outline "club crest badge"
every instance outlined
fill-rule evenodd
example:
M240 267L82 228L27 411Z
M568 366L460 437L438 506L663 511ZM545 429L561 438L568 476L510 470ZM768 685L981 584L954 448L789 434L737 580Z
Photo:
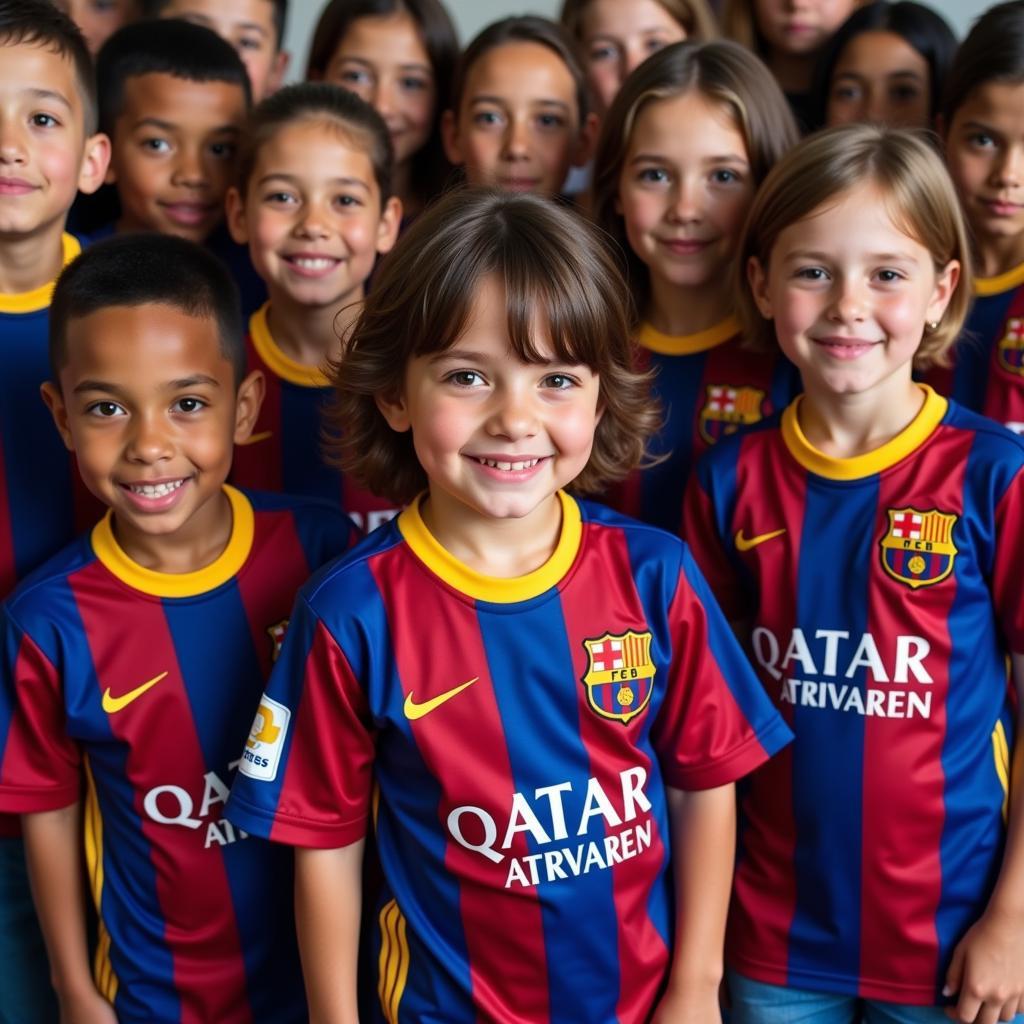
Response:
M735 387L727 385L709 385L706 389L705 401L699 415L698 429L701 436L708 444L714 444L723 437L733 433L740 427L758 423L764 416L763 405L766 392L752 387Z
M880 541L882 565L890 576L914 589L939 583L951 574L958 551L952 539L953 530L958 520L958 515L944 513L934 509L923 511L912 508L888 509L889 524L887 531Z
M277 661L280 654L289 621L286 617L274 625L267 627L266 632L270 639L272 644L271 657L272 663Z
M649 702L656 670L651 657L651 632L639 633L631 630L621 635L606 633L598 638L583 640L588 659L587 671L582 678L590 708L601 717L626 724L642 712Z
M1003 336L998 343L996 356L998 364L1001 368L1014 375L1024 376L1024 320L1016 317L1011 317L1006 322Z

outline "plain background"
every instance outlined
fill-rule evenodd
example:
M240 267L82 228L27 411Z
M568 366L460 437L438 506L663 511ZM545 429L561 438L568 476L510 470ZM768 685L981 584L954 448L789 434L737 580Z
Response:
M463 46L485 25L501 17L516 14L530 13L556 17L561 6L561 0L534 0L526 6L504 0L447 0L447 6L453 17ZM310 37L323 6L320 0L291 0L286 35L286 47L292 55L289 81L297 81L303 77ZM963 37L973 20L996 0L919 0L926 3L945 17L959 37Z

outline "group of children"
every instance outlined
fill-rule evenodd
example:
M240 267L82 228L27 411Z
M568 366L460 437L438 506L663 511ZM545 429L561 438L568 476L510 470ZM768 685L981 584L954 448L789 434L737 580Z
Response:
M284 87L283 0L144 0L138 4L0 0L0 338L8 354L0 394L0 1021L24 1024L552 1021L767 1024L1024 1020L1024 814L1018 734L1024 686L1024 277L1024 1L993 6L958 49L939 16L917 3L727 0L721 42L704 0L567 0L561 25L529 15L491 24L462 53L439 0L329 0L315 33L304 84Z

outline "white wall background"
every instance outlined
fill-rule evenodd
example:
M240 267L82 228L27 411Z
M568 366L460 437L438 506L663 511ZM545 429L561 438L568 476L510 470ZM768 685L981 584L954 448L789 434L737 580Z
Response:
M478 30L493 20L510 14L533 13L555 17L561 6L560 0L446 0L463 44L469 41ZM323 4L317 0L292 0L286 37L286 47L292 54L290 80L299 80L304 72L309 40ZM996 0L930 0L930 5L947 19L956 33L962 38L975 18Z

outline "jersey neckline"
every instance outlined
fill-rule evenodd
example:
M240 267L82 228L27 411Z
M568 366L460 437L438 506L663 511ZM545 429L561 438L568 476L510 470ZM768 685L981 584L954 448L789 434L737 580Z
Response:
M110 509L92 531L91 542L96 557L117 579L134 589L151 596L162 598L185 598L198 596L213 590L237 575L249 556L253 543L255 519L252 505L243 493L228 485L224 485L223 490L230 503L232 515L231 535L223 552L211 564L193 572L178 574L164 573L144 567L130 558L117 541L112 528L112 513Z
M512 578L493 577L478 572L459 560L439 543L424 523L420 510L425 494L421 494L398 516L397 525L404 539L414 554L432 573L467 597L496 604L514 604L532 599L555 587L566 575L576 558L582 540L582 521L579 507L575 500L563 491L558 491L562 509L562 522L559 540L553 553L544 564L528 574Z
M270 332L267 317L270 302L266 302L251 316L249 328L253 345L257 353L270 370L281 379L298 386L309 388L324 388L330 386L331 380L321 369L309 366L294 359L284 352L274 341Z
M1002 274L986 278L980 277L975 279L974 284L975 296L986 297L999 294L1017 288L1024 283L1024 262Z
M637 341L643 347L661 355L688 355L706 351L719 345L740 333L741 326L736 316L731 316L709 328L693 334L679 335L665 334L646 322L640 326Z
M19 314L26 314L46 309L50 305L56 282L56 278L31 291L13 294L0 294L0 313ZM66 232L62 234L62 268L66 266L81 253L81 245L77 238Z
M927 385L918 384L926 397L922 407L912 422L901 432L877 449L852 458L837 458L827 455L816 448L808 441L799 424L798 409L803 396L799 396L782 412L781 431L783 440L792 457L805 469L827 479L846 481L862 479L879 473L898 463L927 440L942 420L948 408L948 401Z

